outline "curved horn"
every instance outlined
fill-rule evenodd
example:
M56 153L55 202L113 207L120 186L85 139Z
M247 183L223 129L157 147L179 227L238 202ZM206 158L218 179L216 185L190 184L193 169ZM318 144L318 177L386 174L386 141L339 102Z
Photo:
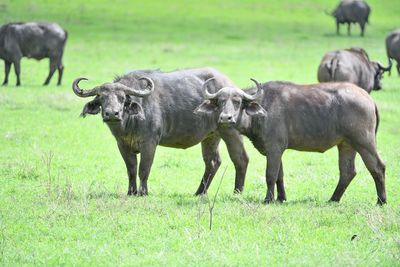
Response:
M153 81L149 78L145 77L142 77L137 80L145 80L150 84L150 88L149 89L145 91L143 90L139 90L132 88L129 87L121 83L116 83L118 86L124 90L126 94L141 97L147 96L151 94L154 90L154 88L155 86Z
M208 92L207 87L208 83L213 80L215 80L215 78L213 77L208 79L203 83L202 90L203 92L205 97L208 99L212 99L218 96L218 93L219 91L215 93L212 93Z
M81 80L88 80L87 78L81 77L79 78L78 78L73 81L72 88L75 94L80 97L88 97L97 95L98 91L98 87L96 87L92 89L88 90L84 90L78 87L80 86L78 85Z
M262 96L263 90L261 84L256 80L252 78L250 80L254 82L256 85L258 90L257 90L256 94L252 95L250 95L246 93L243 91L242 95L245 99L249 101L253 101L256 100Z
M393 63L391 59L389 59L389 66L387 67L383 67L379 62L378 64L379 68L383 71L386 72L384 71L389 71L389 73L392 67Z

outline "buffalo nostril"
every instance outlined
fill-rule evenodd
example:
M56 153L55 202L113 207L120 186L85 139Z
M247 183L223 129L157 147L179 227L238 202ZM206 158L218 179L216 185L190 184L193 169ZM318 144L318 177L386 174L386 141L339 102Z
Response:
M115 112L115 116L118 116L119 114L119 112Z
M228 121L232 121L232 116L228 116L227 119Z

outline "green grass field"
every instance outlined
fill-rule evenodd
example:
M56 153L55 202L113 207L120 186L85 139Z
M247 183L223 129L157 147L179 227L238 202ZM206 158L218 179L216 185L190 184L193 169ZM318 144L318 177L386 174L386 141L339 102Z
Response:
M149 182L150 195L146 197L126 197L128 183L125 166L112 135L99 116L78 117L86 101L72 94L71 83L76 77L85 76L91 80L81 86L86 88L110 81L117 75L134 69L157 68L166 71L182 68L208 66L216 67L234 80L241 87L249 86L251 76L261 81L288 80L300 83L315 83L317 66L324 53L330 50L355 46L364 47L372 59L387 63L384 40L387 33L400 25L400 4L398 0L369 0L372 12L365 38L359 38L359 27L353 26L353 36L336 36L334 21L323 13L336 5L336 0L180 1L100 1L0 0L0 22L17 21L56 21L70 33L64 58L65 72L63 86L56 87L54 77L50 87L41 87L48 73L48 61L22 60L22 87L15 87L15 76L12 70L9 87L0 87L0 264L5 266L30 265L104 266L108 265L187 266L238 266L283 265L400 266L400 87L400 79L395 72L383 80L384 90L371 93L380 108L381 120L378 136L378 149L387 166L386 173L388 204L383 207L376 206L376 192L373 180L359 157L356 162L358 173L339 204L327 203L338 182L337 149L332 149L324 154L288 151L284 155L285 182L288 200L285 204L262 205L266 190L264 174L266 160L245 140L250 159L244 194L233 195L234 169L223 142L221 148L223 163L209 191L211 200L215 194L225 167L226 171L213 211L213 229L209 229L209 205L207 199L193 197L203 173L203 165L200 146L184 150L158 147ZM4 68L1 62L0 79L4 77Z

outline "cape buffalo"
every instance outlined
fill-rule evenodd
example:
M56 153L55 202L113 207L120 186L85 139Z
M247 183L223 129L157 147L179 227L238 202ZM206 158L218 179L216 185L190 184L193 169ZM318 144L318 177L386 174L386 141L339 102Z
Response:
M20 86L20 61L22 57L33 58L39 60L45 58L49 58L50 62L50 71L48 76L43 85L48 85L56 69L58 69L59 76L57 85L61 85L62 76L64 67L62 63L62 58L65 45L67 38L67 32L58 25L54 23L43 23L30 22L26 23L11 23L0 26L0 58L4 60L5 64L5 78L3 84L4 85L8 84L8 78L11 66L13 63L17 79L16 85Z
M245 91L232 87L225 87L214 93L210 93L205 89L206 100L196 109L196 113L211 113L216 114L220 125L228 127L233 126L250 139L258 151L267 157L266 181L267 185L266 204L274 200L274 188L277 183L278 194L277 201L286 201L283 177L282 154L287 149L293 149L301 151L323 152L334 146L338 146L340 177L339 182L332 196L330 201L339 201L349 184L356 174L354 161L356 152L360 154L375 182L379 204L386 203L385 180L385 166L377 153L376 144L376 136L379 120L377 107L369 94L352 83L326 83L310 85L298 85L287 82L271 82L260 84L253 80L258 87Z
M362 0L342 0L336 8L331 14L336 20L336 25L337 29L336 32L339 36L340 32L339 25L347 23L348 27L348 35L350 35L350 31L351 23L359 23L361 30L361 36L364 36L365 24L368 23L368 20L370 12L370 8L366 2Z
M399 76L400 74L400 29L397 29L389 34L386 39L386 46L387 54L389 62L391 62L391 58L392 59L396 60L397 64L396 66ZM390 76L390 71L389 74Z
M241 135L235 130L222 128L218 130L218 125L212 118L194 115L193 110L204 101L202 89L203 82L211 77L215 77L215 87L233 86L233 82L223 74L214 69L208 68L200 68L166 72L154 70L134 71L116 79L112 82L101 85L89 90L83 90L79 88L78 83L86 78L78 78L73 83L73 90L79 97L96 97L84 106L81 116L85 117L88 114L97 114L101 112L104 121L108 126L116 139L118 147L127 167L129 182L128 195L136 194L146 195L148 191L147 182L157 145L185 149L201 142L205 171L196 195L205 193L221 163L218 147L221 138L225 141L230 156L235 166L236 171L235 184L235 193L243 190L245 175L248 163L248 157L244 148ZM136 183L137 163L137 156L140 152L139 174L140 186L138 192Z
M364 89L369 93L373 90L379 90L382 88L381 81L384 71L390 71L392 64L389 60L389 67L383 67L380 63L370 60L364 49L360 48L349 48L351 49L346 49L328 52L322 59L318 69L318 82L328 82L332 81L341 82L350 82L355 84Z

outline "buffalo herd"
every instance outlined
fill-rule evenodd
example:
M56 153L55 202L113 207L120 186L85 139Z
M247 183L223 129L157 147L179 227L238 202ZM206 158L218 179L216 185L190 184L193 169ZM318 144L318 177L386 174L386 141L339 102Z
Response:
M377 106L369 94L373 90L382 89L381 78L385 72L390 72L394 60L397 64L397 70L400 76L400 29L389 34L386 40L388 66L371 60L364 49L356 47L328 52L323 57L318 68L318 84L301 85L290 82L276 81L260 83L253 78L254 86L243 90L237 87L229 77L214 68L199 68L164 72L157 70L137 70L118 77L111 82L88 89L81 89L83 77L75 79L72 84L73 92L79 97L92 99L84 105L81 116L100 114L116 140L118 148L126 165L129 180L128 195L148 195L147 183L157 146L185 149L201 143L202 153L205 168L196 195L205 194L221 163L218 147L221 139L225 142L230 157L236 169L234 192L242 193L249 159L243 143L243 135L250 139L256 149L267 158L266 175L267 192L264 203L286 201L282 155L286 149L315 152L324 152L336 145L339 155L339 181L330 201L339 201L355 175L355 157L358 152L375 182L379 205L386 203L385 177L385 165L377 152L376 138L379 122L379 114ZM0 57L5 61L5 76L3 85L7 85L10 68L13 63L17 79L16 86L20 85L20 61L22 57L38 59L50 58L50 71L43 85L48 85L54 73L58 69L58 85L61 84L63 69L62 59L68 33L55 23L30 23L9 23L0 27ZM362 0L343 0L330 14L336 19L337 35L341 24L347 24L349 35L351 23L359 23L362 37L372 9ZM135 182L138 174L140 185ZM275 199L275 185L278 193Z

